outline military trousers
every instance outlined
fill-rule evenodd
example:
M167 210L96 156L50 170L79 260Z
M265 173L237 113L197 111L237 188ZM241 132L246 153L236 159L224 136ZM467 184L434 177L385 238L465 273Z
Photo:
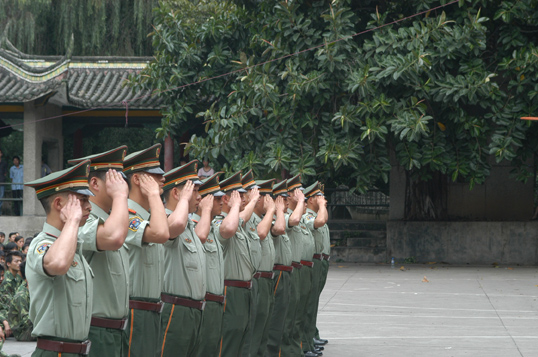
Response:
M319 291L319 295L321 295L327 280L329 268L329 262L328 260L324 260L320 263L322 263L322 271L321 275ZM317 327L317 313L314 321L315 331L315 337L316 339L320 339L319 331ZM319 296L318 298L318 309L319 307Z
M198 347L197 352L197 357L215 357L219 356L221 344L221 330L223 315L223 304L213 301L206 301L205 309L202 313L202 318L201 329L202 333L201 342Z
M154 356L159 349L160 325L161 327L160 317L160 313L153 311L134 309L130 309L129 314L129 321L127 329L123 331L123 335L124 343L128 346L123 357L141 357ZM156 302L156 299L149 299L137 298L137 300L149 302Z
M291 273L290 294L290 298L288 311L285 323L284 335L282 340L281 355L283 357L293 356L302 357L301 340L299 330L296 326L296 321L300 318L300 314L297 313L298 311L300 299L300 271L303 269L296 269Z
M250 315L249 328L247 333L245 337L245 342L243 348L242 357L250 357L251 345L252 338L254 325L256 317L257 306L258 292L258 278L252 278L252 288L250 289L251 293Z
M270 318L272 314L274 302L273 287L273 279L269 278L259 278L258 281L257 307L252 336L250 348L250 357L263 357L267 347L269 326Z
M201 310L180 305L176 305L169 303L164 303L164 307L161 316L161 335L160 339L161 347L161 353L157 356L164 357L188 357L196 355L198 346L200 342L200 332L202 317L202 312Z
M301 342L301 347L303 351L309 351L310 346L307 340L306 334L307 318L307 307L308 301L312 291L312 278L313 268L311 267L303 266L300 272L300 280L299 289L300 299L298 304L297 313L298 317L295 323L295 331L299 334Z
M308 297L306 309L306 320L304 330L305 335L303 341L303 351L311 351L315 349L313 341L315 333L315 329L314 319L317 315L319 300L319 290L322 267L321 261L317 259L313 259L314 265L312 269L312 280L311 292Z
M125 343L122 330L91 326L89 333L89 339L92 343L89 356L92 357L116 357L125 355L125 351L129 348Z
M226 301L224 306L224 310L222 326L222 345L220 357L236 357L241 356L246 335L248 331L250 319L250 306L251 294L250 289L229 286L225 286Z
M268 357L279 356L280 350L286 317L288 312L288 308L290 297L290 272L275 270L274 286L273 291L275 300L268 333L269 334L267 347L265 355Z

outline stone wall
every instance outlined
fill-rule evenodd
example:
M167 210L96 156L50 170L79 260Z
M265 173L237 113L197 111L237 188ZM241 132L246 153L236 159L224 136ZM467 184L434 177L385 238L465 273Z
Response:
M453 264L505 264L538 265L538 221L518 222L514 221L494 222L419 222L387 221L387 257L394 256L397 262L403 262L405 258L414 257L419 263L434 262L445 262Z
M45 216L23 216L19 217L15 216L0 216L0 230L6 234L6 241L10 232L18 232L25 238L33 236L34 234L42 231L43 225L45 221Z

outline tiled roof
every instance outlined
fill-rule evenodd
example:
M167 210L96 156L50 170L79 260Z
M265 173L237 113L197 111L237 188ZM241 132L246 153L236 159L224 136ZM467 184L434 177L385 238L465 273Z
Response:
M14 103L27 102L57 92L66 93L67 97L64 104L75 107L84 108L103 107L112 108L123 107L122 101L128 101L140 97L145 97L129 103L129 107L135 109L158 109L162 99L150 96L148 91L133 93L131 89L123 85L124 81L130 74L137 73L144 69L152 58L145 57L74 57L70 59L58 56L30 56L17 53L4 49L0 49L0 102Z

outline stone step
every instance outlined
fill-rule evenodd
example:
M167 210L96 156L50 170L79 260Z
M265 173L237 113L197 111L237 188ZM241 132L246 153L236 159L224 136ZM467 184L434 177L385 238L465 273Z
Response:
M387 263L387 258L386 249L381 247L332 247L331 250L331 261L336 263L341 262L349 262L372 263Z
M386 231L386 221L381 220L379 221L365 221L343 220L332 220L328 222L329 229L332 231L334 230L347 231L370 230L381 230Z
M349 231L335 230L331 230L330 233L331 240L353 239L358 238L376 238L386 240L386 230L361 230Z

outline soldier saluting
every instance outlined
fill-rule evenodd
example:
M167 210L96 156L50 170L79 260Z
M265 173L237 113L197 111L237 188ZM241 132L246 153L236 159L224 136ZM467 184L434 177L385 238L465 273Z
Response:
M82 241L78 239L78 230L86 221L90 214L91 207L88 197L93 194L88 189L87 179L89 166L89 161L83 161L74 167L56 172L38 180L25 184L34 188L45 210L47 218L42 231L32 242L28 250L26 272L30 296L30 318L34 324L33 335L38 337L36 349L32 356L50 356L52 352L61 353L63 357L87 355L91 345L88 339L92 309L92 277L90 268L82 254Z

